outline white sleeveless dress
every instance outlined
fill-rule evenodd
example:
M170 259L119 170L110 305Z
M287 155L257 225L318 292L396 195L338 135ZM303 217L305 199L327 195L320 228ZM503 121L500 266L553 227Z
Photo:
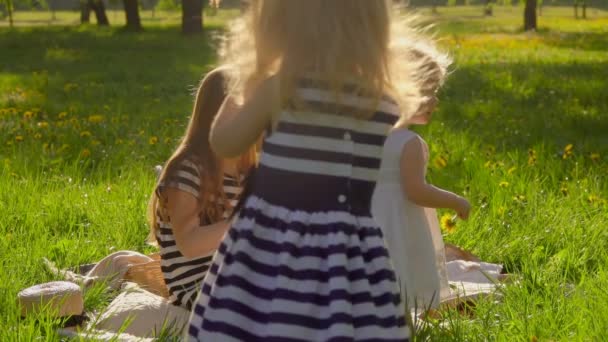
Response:
M435 209L422 207L417 205L406 198L402 189L400 171L400 163L403 149L406 143L414 139L420 139L425 149L425 158L428 162L428 148L425 142L415 133L406 129L396 129L391 132L384 144L379 176L372 200L372 215L382 229L396 273L400 280L402 294L409 308L422 308L437 307L441 299L448 297L450 293L447 276L444 246Z

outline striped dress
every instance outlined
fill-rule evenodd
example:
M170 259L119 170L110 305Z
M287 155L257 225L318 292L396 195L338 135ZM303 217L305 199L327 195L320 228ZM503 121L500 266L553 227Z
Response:
M192 313L188 332L190 339L205 341L407 341L409 334L396 279L380 229L370 215L370 202L378 174L383 143L389 130L398 119L399 109L392 100L385 98L377 104L377 110L370 119L357 119L350 114L360 112L364 104L375 103L354 95L348 88L340 97L340 103L335 103L333 95L314 81L302 81L296 91L308 110L284 109L280 115L276 130L265 138L258 168L253 180L253 188L219 248Z
M161 269L171 297L170 299L174 305L181 306L191 310L199 291L200 285L210 266L213 252L208 255L190 259L183 256L177 247L171 224L170 217L164 218L158 207L156 212L159 228L156 233L156 238L160 247ZM161 192L168 187L175 188L188 193L199 199L200 195L200 171L197 164L189 160L184 160L174 174L169 176L164 182L158 185L157 191ZM235 178L225 175L224 180L224 191L232 207L234 206L241 189ZM215 222L206 222L201 215L200 227L204 226ZM230 208L224 211L224 219L230 215Z

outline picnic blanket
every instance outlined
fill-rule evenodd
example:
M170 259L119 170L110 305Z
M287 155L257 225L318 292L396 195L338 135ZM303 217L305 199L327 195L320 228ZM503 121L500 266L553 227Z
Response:
M93 265L82 267L80 272L72 270L61 270L48 260L45 261L48 269L67 280L84 285L85 289L97 282L103 281L111 288L120 290L119 294L103 312L89 313L89 322L84 326L59 329L59 334L66 337L98 340L135 341L150 341L158 337L160 332L174 336L181 336L189 318L189 312L183 308L172 305L166 295L151 292L145 279L139 283L124 279L130 267L142 262L148 262L151 257L136 252L124 251L115 253L121 265ZM476 256L453 245L446 244L446 265L451 292L449 296L441 299L441 307L454 307L462 303L473 301L484 295L494 294L506 275L502 274L502 265L483 262Z

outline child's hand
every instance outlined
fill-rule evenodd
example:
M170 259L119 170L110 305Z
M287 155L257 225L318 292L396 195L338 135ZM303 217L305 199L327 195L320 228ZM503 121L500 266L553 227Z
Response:
M462 197L459 197L454 208L457 214L460 219L467 220L469 216L471 208L469 201Z

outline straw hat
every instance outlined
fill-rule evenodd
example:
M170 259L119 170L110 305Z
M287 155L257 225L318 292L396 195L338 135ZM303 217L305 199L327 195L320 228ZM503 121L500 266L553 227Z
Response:
M73 283L64 281L55 281L37 285L24 289L18 293L18 300L21 310L21 316L24 317L30 314L46 310L60 317L77 316L82 315L84 308L82 289L77 285Z

